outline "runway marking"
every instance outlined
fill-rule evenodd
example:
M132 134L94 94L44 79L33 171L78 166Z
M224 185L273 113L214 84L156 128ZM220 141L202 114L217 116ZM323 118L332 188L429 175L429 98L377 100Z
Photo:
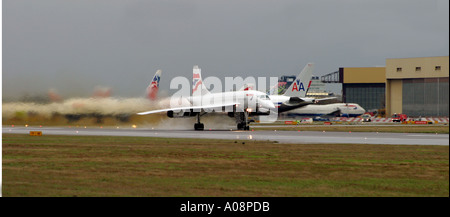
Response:
M35 128L42 131L46 135L63 135L96 136L128 136L151 137L188 138L211 139L230 139L272 141L280 143L302 144L329 143L369 144L411 145L449 145L449 141L448 134L437 134L387 133L363 132L333 132L303 131L299 132L295 131L235 131L223 130L213 131L169 130L133 129L111 129L105 128L101 129L93 128L89 129L81 128L57 128ZM28 134L32 127L24 128L17 128L3 127L3 133L17 133Z
M429 134L426 134L422 135L406 135L408 136L423 137L449 137L449 135L447 134L433 134L427 135Z

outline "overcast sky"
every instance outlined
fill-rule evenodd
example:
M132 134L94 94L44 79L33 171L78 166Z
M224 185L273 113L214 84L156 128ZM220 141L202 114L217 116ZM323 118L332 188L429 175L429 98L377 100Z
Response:
M445 0L233 0L170 0L3 0L3 60L2 78L3 98L19 97L25 94L46 94L49 88L54 88L64 97L89 96L98 85L112 88L113 95L127 97L143 97L146 87L157 69L162 69L161 89L169 91L170 80L176 76L185 76L191 80L193 65L200 65L203 77L214 76L221 78L228 76L269 76L296 75L309 62L315 62L315 75L321 76L336 71L340 67L363 67L384 66L386 58L449 56L449 1Z

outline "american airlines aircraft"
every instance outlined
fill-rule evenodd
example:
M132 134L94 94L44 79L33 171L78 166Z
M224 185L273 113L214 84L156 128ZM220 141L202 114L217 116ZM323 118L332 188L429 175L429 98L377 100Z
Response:
M151 100L155 100L157 97L158 90L159 88L159 84L161 76L161 70L157 70L157 71L154 76L152 80L147 88L147 98Z
M305 98L307 90L310 86L311 82L312 73L314 65L313 63L308 63L296 78L289 88L285 90L287 91L282 95L269 95L271 100L278 108L279 113L288 111L297 108L310 104L314 103L314 98Z
M192 96L186 97L171 97L171 108L149 111L138 113L138 115L145 115L163 112L167 112L167 117L174 118L197 117L197 121L194 125L195 130L204 130L204 125L200 120L201 116L207 113L214 112L226 112L228 116L236 120L238 130L249 130L249 124L248 117L250 116L269 115L271 111L276 108L266 93L259 91L252 90L215 93L210 93L203 83L201 75L201 70L198 66L194 66L193 71L193 77Z
M308 63L296 78L295 80L285 92L283 95L269 95L269 97L274 104L278 109L279 113L285 112L324 100L334 99L335 97L322 98L322 99L307 98L306 94L311 84L312 73L314 68L314 63Z

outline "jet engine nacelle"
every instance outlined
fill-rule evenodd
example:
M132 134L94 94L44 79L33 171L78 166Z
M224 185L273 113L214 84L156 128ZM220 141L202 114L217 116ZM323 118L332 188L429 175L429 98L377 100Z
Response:
M258 103L257 103L252 106L248 106L243 109L238 107L233 109L235 110L233 112L229 112L227 113L229 117L235 117L235 113L244 112L244 109L247 113L248 111L248 116L255 116L266 115L270 115L270 110L262 107L263 106Z
M192 117L196 116L199 112L194 112L192 110L190 111L185 112L183 111L178 112L170 111L167 112L167 116L170 118L183 118Z
M255 116L270 115L270 110L266 108L263 108L260 104L256 104L256 107L254 108L250 107L246 109L249 113L250 118L251 116Z

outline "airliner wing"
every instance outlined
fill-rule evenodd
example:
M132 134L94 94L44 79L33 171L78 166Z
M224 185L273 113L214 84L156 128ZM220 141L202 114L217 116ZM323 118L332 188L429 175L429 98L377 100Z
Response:
M184 111L194 109L208 109L221 108L229 106L233 106L238 104L240 103L225 103L223 104L204 105L200 106L191 106L172 108L164 109L148 111L144 112L136 113L139 115L145 115L163 112L172 111Z
M326 115L333 117L337 117L341 115L341 111L338 107L336 110Z
M315 102L329 100L338 98L336 97L326 97L328 98L323 98L315 99Z

